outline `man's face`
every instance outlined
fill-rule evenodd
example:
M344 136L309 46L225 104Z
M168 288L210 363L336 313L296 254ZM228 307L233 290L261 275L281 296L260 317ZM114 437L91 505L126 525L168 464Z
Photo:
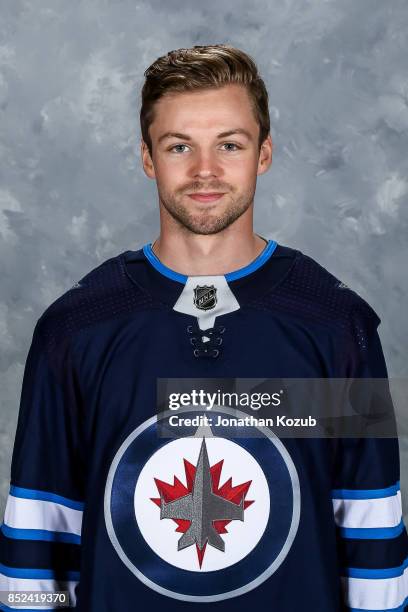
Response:
M144 142L141 149L144 168L147 175L156 180L160 201L171 217L184 227L197 234L212 234L222 231L243 214L252 205L256 186L257 175L266 171L270 165L272 148L270 136L264 141L260 153L258 148L259 126L254 116L247 91L243 86L234 84L221 88L165 95L155 104L155 117L150 127L152 146L152 159ZM231 133L242 129L241 133ZM200 197L204 192L208 197ZM214 197L207 194L219 194Z

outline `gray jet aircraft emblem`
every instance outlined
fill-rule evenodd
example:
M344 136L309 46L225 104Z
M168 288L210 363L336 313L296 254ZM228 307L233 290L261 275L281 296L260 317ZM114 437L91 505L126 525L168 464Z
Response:
M182 550L195 544L202 550L206 543L223 552L225 551L225 543L214 527L213 522L219 520L237 520L244 521L244 496L239 505L213 493L212 481L206 443L203 437L193 485L192 492L167 504L161 494L161 506L160 519L183 519L191 522L190 526L178 541L178 551Z

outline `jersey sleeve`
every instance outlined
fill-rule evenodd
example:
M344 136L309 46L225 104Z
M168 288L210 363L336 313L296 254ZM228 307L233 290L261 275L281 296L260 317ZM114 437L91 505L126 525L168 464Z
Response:
M404 612L408 603L408 537L402 514L400 483L399 443L397 437L345 438L338 441L338 452L333 479L332 501L338 538L339 561L343 599L347 610L358 612L378 610L385 611ZM360 316L356 326L358 356L349 370L355 378L383 378L389 393L387 370L377 329L380 319L374 314L369 325L365 325ZM364 392L370 394L368 383ZM389 394L393 414L392 400Z
M75 609L80 567L81 529L84 504L84 462L81 439L81 403L78 383L72 363L69 341L58 339L48 340L43 316L37 322L25 365L16 433L12 457L10 487L3 520L0 530L0 591L68 591L70 595L70 606L67 610ZM12 603L5 606L0 605L1 610L14 609ZM49 610L56 606L49 602Z

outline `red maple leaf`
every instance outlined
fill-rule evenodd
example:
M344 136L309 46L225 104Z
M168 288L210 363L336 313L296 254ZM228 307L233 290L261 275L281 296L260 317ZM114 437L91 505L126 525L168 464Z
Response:
M186 486L174 475L173 484L167 483L157 478L154 479L160 498L150 498L160 509L162 497L166 503L175 500L192 492L196 470L195 466L185 459L183 459L186 479ZM252 482L251 480L235 486L232 485L232 478L230 478L220 487L220 480L224 459L210 467L213 493L230 501L239 505L244 497L244 510L254 503L254 500L245 500L247 493ZM226 526L232 521L228 520L214 520L212 524L219 534L223 534L228 533ZM172 519L177 525L176 532L185 533L190 526L191 521L182 519ZM196 543L197 556L200 568L202 567L207 542L206 541L201 550Z

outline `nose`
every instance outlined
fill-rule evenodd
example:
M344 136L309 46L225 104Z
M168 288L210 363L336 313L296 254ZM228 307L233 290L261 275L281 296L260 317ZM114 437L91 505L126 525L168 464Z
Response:
M210 151L206 152L205 151L201 151L196 153L194 160L192 165L191 172L194 177L207 178L212 177L219 176L221 172L219 163L214 152Z

